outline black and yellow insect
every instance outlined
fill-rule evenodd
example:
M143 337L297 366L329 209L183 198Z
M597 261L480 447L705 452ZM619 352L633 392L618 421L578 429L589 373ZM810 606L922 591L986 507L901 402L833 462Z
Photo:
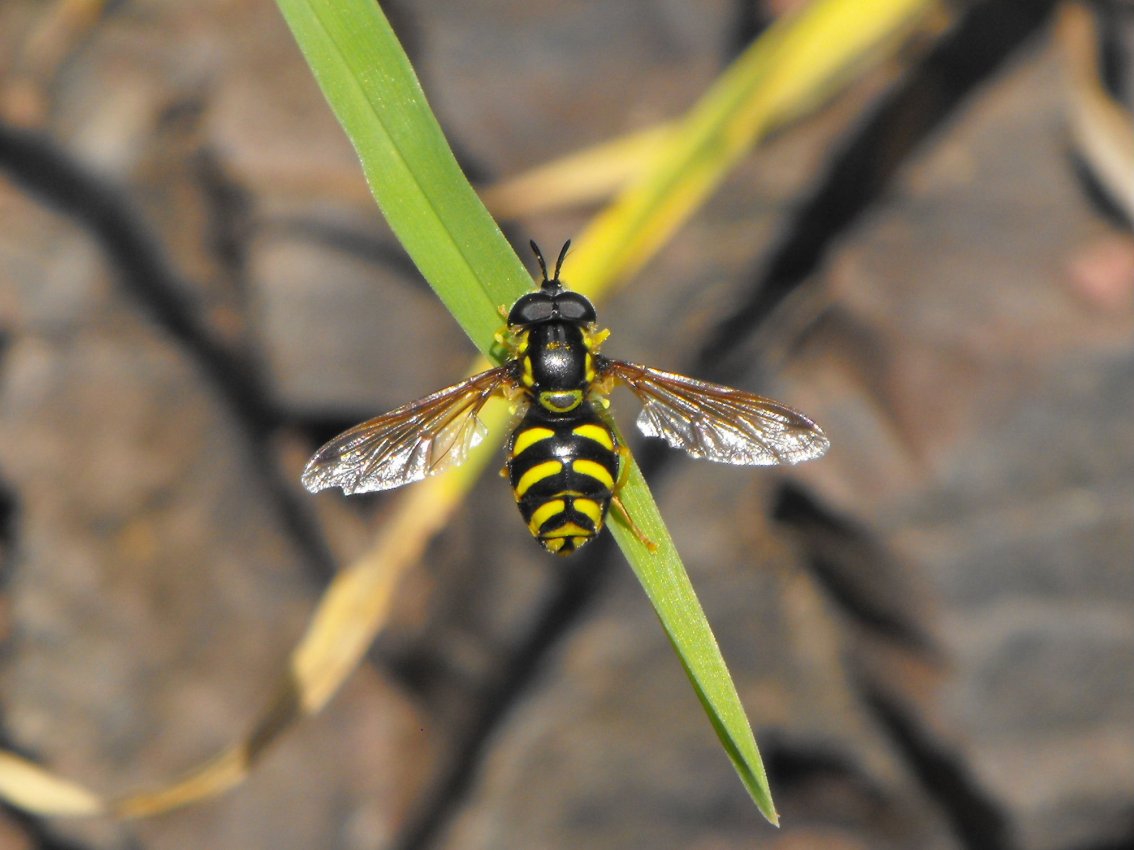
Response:
M312 493L336 485L348 494L395 488L460 464L485 433L477 414L490 397L503 394L517 406L521 419L508 440L506 470L520 511L532 534L547 551L566 556L598 535L612 502L622 509L617 495L625 468L624 453L606 415L606 398L617 382L628 386L644 404L636 424L644 434L661 438L694 457L741 465L792 464L821 456L830 445L820 429L808 417L775 401L732 388L605 357L598 351L609 332L596 330L596 312L587 297L566 289L558 277L570 242L564 245L551 278L537 245L532 244L544 277L539 289L522 296L510 309L501 341L509 346L510 357L501 365L348 430L323 445L308 463L301 480Z

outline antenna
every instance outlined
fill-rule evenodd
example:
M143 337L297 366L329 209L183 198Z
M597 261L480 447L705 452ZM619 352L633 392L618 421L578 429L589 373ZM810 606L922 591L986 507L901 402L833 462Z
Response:
M560 271L562 264L571 244L571 240L569 239L564 243L556 263L554 281L559 282Z
M565 257L571 244L571 240L568 239L563 246L556 262L554 276L549 278L544 258L540 249L533 239L529 243L536 257L543 276L541 288L546 289L554 289L562 287L559 277L561 267Z
M542 286L546 288L551 281L549 281L545 262L541 251L537 244L534 240L530 240L529 243L536 257L543 276Z

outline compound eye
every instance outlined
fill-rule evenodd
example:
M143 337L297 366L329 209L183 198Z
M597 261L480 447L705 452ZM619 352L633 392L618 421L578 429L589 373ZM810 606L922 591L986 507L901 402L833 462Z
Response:
M529 325L549 320L554 314L554 304L552 298L543 292L534 292L523 296L514 304L509 314L507 321L510 326Z
M556 301L560 317L566 320L574 322L595 322L597 319L595 310L589 300L577 293L566 293L558 297Z

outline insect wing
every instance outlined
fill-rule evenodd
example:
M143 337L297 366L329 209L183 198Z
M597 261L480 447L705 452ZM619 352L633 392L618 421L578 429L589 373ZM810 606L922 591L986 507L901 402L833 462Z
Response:
M829 441L817 425L801 413L770 399L725 386L626 362L607 359L604 370L627 385L641 400L644 407L636 422L644 435L664 438L670 446L683 450L693 457L740 465L792 464L819 457L829 448Z
M311 493L337 485L347 494L393 489L463 463L470 449L481 443L486 429L477 414L487 400L511 379L507 367L497 367L354 427L329 441L318 450L306 465L301 481Z

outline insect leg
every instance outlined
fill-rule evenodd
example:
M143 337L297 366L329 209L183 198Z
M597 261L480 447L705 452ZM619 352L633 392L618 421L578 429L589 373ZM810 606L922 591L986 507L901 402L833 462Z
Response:
M652 554L658 552L658 546L641 529L636 523L620 498L617 494L612 497L611 501L612 507L616 508L623 518L631 531L634 535Z
M619 459L619 475L611 499L611 503L619 512L634 535L651 553L657 553L658 547L641 529L634 520L618 494L629 477L631 456L628 448L620 443L616 449Z

